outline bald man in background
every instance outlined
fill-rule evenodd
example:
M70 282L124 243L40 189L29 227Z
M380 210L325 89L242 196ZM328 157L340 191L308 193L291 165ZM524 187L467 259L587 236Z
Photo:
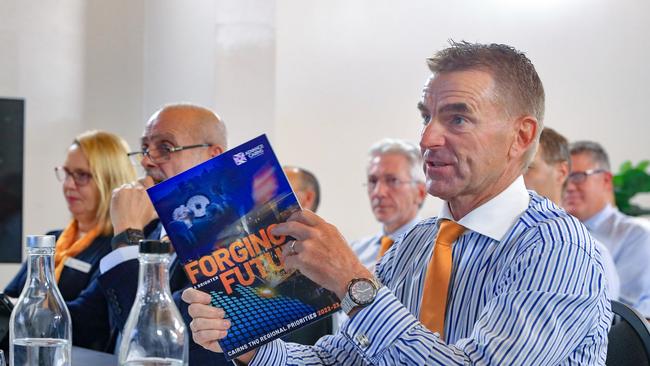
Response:
M290 184L293 189L302 208L311 210L312 212L316 212L320 203L320 186L318 181L314 174L303 168L292 166L284 166L283 169L288 179Z
M302 208L316 213L320 203L320 185L315 175L311 172L303 168L295 166L283 166L283 170ZM315 344L317 340L323 336L333 334L333 322L332 317L327 317L297 330L282 338L285 341L309 345Z
M99 261L101 274L75 301L67 303L73 322L73 336L97 337L109 326L112 342L105 351L113 352L117 335L122 332L135 299L138 283L139 261L138 240L145 238L159 240L165 236L146 190L154 184L163 181L224 152L227 148L227 138L225 125L216 114L207 108L190 104L173 104L156 111L146 123L139 150L128 154L139 162L147 174L137 182L124 185L113 192L110 212L115 235L111 243L114 250ZM180 301L180 292L190 284L176 255L172 254L169 272L170 289L188 327L190 321L186 304ZM189 365L227 365L223 355L210 352L190 340Z
M569 144L566 138L549 127L545 127L540 136L539 146L535 156L524 175L525 186L529 189L535 191L539 194L548 198L557 206L561 206L562 198L567 185L567 181L571 168L571 159L569 151ZM614 261L610 252L603 244L596 240L596 246L601 253L610 298L618 301L620 292L620 279Z

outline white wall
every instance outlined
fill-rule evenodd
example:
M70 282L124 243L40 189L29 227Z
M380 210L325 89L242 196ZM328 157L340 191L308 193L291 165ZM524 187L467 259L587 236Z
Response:
M261 0L218 0L216 14L215 57L216 74L213 83L216 90L215 109L227 125L229 146L233 147L263 133L267 133L272 140L274 136L274 119L275 97L274 91L275 73L275 1Z
M24 233L43 233L48 229L59 227L69 219L62 196L60 186L54 175L53 166L61 164L63 155L73 135L62 131L77 131L82 127L84 55L83 43L84 13L84 1L69 0L60 2L30 3L2 0L0 4L0 72L0 96L26 98L25 119L24 194L23 227ZM0 265L0 288L4 286L17 270L18 265Z
M0 96L26 98L25 233L39 233L64 225L69 217L51 168L63 161L65 150L74 135L88 128L102 128L121 134L136 148L146 118L161 104L183 100L212 106L227 122L232 146L262 132L268 133L283 163L305 166L317 174L323 185L322 215L339 226L346 237L353 239L377 231L363 187L367 148L378 139L390 136L417 141L421 122L415 106L428 73L424 59L446 44L447 39L508 43L528 52L545 84L547 96L547 123L571 139L587 138L601 141L609 151L614 167L629 158L635 161L650 158L647 140L650 130L644 102L650 94L650 72L644 60L650 59L650 24L643 18L650 13L650 2L630 0L467 0L454 2L365 0L350 1L248 0L197 0L190 2L142 0L84 1L67 0L34 4L17 0L0 0ZM0 288L15 271L15 267L0 266ZM441 203L429 198L422 215L434 215Z

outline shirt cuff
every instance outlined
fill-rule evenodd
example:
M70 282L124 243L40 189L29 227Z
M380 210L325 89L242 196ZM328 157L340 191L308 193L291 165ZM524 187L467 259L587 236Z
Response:
M137 259L139 255L139 246L128 246L126 247L122 247L114 250L110 253L103 257L100 261L100 271L102 275L107 272L114 267L122 263L133 259Z
M249 366L283 365L286 365L288 360L287 348L284 342L280 340L275 340L258 348L255 355L249 364Z
M418 320L414 317L394 295L389 289L384 286L378 292L377 297L372 304L364 308L357 313L346 323L341 327L341 333L352 342L368 361L375 360L389 347L406 332L418 324Z

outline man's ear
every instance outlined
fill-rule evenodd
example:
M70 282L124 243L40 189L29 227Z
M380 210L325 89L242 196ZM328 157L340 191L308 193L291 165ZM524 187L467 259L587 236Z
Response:
M303 191L305 204L306 207L302 207L312 210L315 200L316 194L313 190L309 189L307 189Z
M421 208L426 198L427 194L426 188L426 184L422 182L418 182L416 186L417 190L417 199L416 203L417 203L419 208Z
M608 191L613 191L613 175L611 172L607 171L606 171L602 174L604 182L604 183Z
M515 121L515 136L509 151L509 158L517 158L523 156L533 143L538 129L538 125L537 120L533 117L528 115L520 118Z
M569 163L566 161L556 163L555 168L558 174L557 175L558 180L560 184L564 184L568 178L569 173L570 175L569 168Z
M224 152L224 150L221 146L217 145L212 145L208 147L208 150L210 157L214 157L219 155Z

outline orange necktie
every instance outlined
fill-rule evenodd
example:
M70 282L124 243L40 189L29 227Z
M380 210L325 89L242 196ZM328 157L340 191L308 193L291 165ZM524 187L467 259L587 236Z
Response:
M466 230L463 226L455 222L446 219L441 221L435 243L432 257L427 268L423 295L420 314L420 322L433 332L438 332L443 340L444 338L444 327L447 297L452 267L452 244Z
M395 242L388 236L382 236L380 242L380 250L377 258L378 260L382 258L383 256L388 250L392 245Z

